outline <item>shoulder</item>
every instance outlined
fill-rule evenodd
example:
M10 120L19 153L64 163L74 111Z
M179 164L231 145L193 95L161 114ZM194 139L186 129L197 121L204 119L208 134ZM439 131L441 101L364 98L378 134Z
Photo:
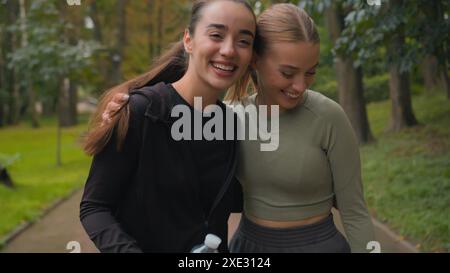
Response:
M318 92L312 90L308 90L308 95L307 100L305 103L305 107L316 115L320 119L327 123L334 123L338 122L339 123L347 119L347 117L342 107L335 101Z
M130 107L130 111L133 112L139 116L148 116L156 118L165 118L170 115L170 111L173 106L173 99L170 86L162 82L161 82L151 86L146 86L136 89L130 90L130 98L129 103Z

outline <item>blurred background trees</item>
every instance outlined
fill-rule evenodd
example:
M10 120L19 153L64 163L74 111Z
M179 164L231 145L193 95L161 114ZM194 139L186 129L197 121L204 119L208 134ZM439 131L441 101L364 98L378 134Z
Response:
M31 121L32 126L38 127L40 116L58 114L61 126L69 126L77 124L77 102L89 97L94 98L109 88L147 70L156 56L170 43L180 39L188 19L191 1L186 0L108 1L81 0L81 5L68 5L66 1L48 0L1 0L0 45L0 126L16 124L25 118ZM366 143L374 140L367 117L366 104L370 102L390 98L392 105L389 130L395 131L418 124L411 103L411 93L445 91L450 99L450 86L448 78L448 64L449 2L442 0L429 1L425 0L411 1L398 0L382 1L380 6L374 5L375 1L343 0L304 0L300 1L250 0L257 14L274 3L289 2L302 6L314 17L321 31L322 45L321 66L325 72L316 85L318 90L339 101L348 115L361 143Z

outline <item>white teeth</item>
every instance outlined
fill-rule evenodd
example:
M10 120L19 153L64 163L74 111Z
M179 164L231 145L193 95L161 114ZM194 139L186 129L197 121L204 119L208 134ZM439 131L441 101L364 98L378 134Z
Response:
M212 65L216 68L219 69L230 72L234 71L234 66L225 66L227 65L213 63Z
M287 96L294 99L298 98L302 95L299 93L294 93L283 90L283 93Z

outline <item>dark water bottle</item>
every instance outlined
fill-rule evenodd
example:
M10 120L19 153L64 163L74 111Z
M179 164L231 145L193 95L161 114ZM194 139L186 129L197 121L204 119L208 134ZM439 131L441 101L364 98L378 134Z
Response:
M218 253L218 248L221 242L221 239L217 236L213 234L207 234L205 238L204 243L195 247L191 250L191 253Z

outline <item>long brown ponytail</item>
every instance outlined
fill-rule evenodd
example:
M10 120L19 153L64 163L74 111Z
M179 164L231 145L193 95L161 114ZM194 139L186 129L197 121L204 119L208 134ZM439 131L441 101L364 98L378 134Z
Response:
M151 70L133 79L114 87L106 92L101 98L96 111L91 120L88 132L84 140L83 147L84 151L89 155L94 155L98 153L103 149L110 139L112 135L113 129L117 126L116 131L118 142L117 141L118 149L120 150L128 130L129 112L129 108L128 104L124 105L122 109L118 111L116 115L114 115L109 123L103 123L102 114L106 110L107 104L111 101L116 94L124 93L128 93L132 90L145 86L153 85L159 82L175 82L184 75L187 64L183 42L178 42L172 46L169 50L158 59Z

